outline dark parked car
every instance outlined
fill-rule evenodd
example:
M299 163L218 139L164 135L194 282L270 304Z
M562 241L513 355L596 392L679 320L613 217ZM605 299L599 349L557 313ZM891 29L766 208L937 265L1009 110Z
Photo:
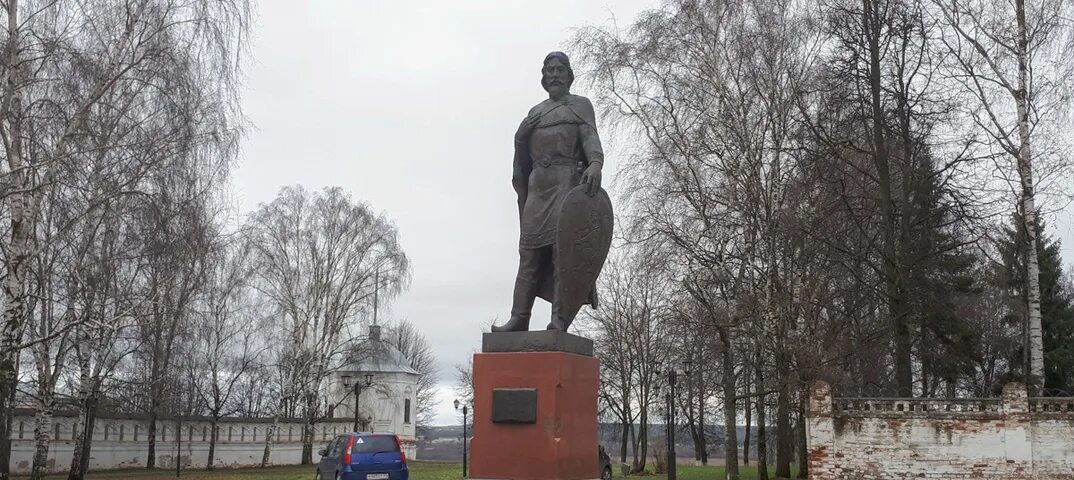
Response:
M318 452L321 456L315 476L316 480L410 480L405 453L401 450L401 443L397 435L385 433L354 432L338 436L329 443L327 447Z
M610 480L612 477L612 470L610 458L603 446L599 446L599 458L600 478L603 480Z

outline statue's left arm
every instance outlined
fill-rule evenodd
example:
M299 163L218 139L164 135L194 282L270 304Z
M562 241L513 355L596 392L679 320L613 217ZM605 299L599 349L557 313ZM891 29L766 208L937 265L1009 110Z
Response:
M591 195L595 194L601 188L601 174L604 161L604 155L595 122L595 115L592 103L586 98L578 95L576 104L575 113L580 116L583 122L580 126L580 133L582 148L587 160L587 166L580 181L587 186L587 192Z

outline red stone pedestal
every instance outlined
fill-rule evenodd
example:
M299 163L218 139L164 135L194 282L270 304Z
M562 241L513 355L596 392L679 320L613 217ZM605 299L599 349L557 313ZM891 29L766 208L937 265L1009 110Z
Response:
M598 478L597 400L599 384L599 361L593 357L561 352L511 352L507 353L478 353L474 355L473 368L474 400L473 433L469 474L472 479L546 480L581 480ZM511 424L492 422L492 406L493 390L498 388L534 388L537 392L536 423Z

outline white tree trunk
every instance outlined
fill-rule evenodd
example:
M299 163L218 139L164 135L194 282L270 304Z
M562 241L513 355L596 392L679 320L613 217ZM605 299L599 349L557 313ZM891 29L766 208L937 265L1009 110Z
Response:
M1029 364L1027 383L1031 391L1039 391L1043 384L1044 369L1043 360L1043 342L1041 320L1041 302L1039 260L1037 253L1038 232L1036 230L1036 213L1029 129L1029 101L1027 73L1028 54L1027 31L1024 0L1015 0L1018 31L1017 51L1018 71L1018 90L1014 93L1018 118L1019 146L1017 164L1021 187L1021 201L1026 239L1027 308Z
M35 428L34 432L35 446L31 472L31 480L37 480L42 479L47 472L48 468L47 461L52 432L53 402L53 395L49 392L38 392L43 396L40 400L41 404L35 414Z
M9 476L11 445L10 437L13 420L15 393L17 382L18 346L25 316L26 278L23 270L29 250L29 240L32 229L27 215L30 203L28 193L13 193L6 199L10 215L10 237L6 262L6 277L3 283L3 311L0 317L0 402L0 480L8 480ZM7 16L7 44L4 91L1 98L3 110L0 114L0 125L8 139L6 153L9 170L7 174L16 188L24 188L27 179L21 149L21 137L20 120L10 113L21 110L20 98L17 91L20 59L20 35L17 0L10 0L6 2Z
M75 347L79 366L79 411L78 422L73 436L75 441L69 473L69 480L81 478L80 471L81 459L86 437L87 426L90 374L89 355ZM85 336L79 335L76 341L85 341Z
M14 194L9 197L9 206L12 217L11 223L12 231L9 246L9 257L6 263L6 278L3 284L3 296L2 333L0 333L0 480L7 480L9 476L10 453L11 445L10 436L13 423L15 393L17 385L17 376L18 346L25 316L25 284L23 268L28 247L28 227L20 200L27 195Z
M271 423L266 434L263 455L261 463L261 467L263 468L271 465L270 461L274 438L278 427L279 415L274 415L272 425Z
M84 395L80 403L80 409L78 417L72 433L74 441L74 448L72 452L72 460L69 471L69 478L79 478L79 473L83 449L86 436L87 415L87 411L85 407L86 401Z

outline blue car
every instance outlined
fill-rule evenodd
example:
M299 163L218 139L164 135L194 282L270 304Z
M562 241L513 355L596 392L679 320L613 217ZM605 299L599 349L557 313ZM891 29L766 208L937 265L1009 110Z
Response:
M316 480L410 480L406 457L401 448L401 443L397 435L386 433L355 432L338 436L323 449L318 452L321 456L315 476Z

